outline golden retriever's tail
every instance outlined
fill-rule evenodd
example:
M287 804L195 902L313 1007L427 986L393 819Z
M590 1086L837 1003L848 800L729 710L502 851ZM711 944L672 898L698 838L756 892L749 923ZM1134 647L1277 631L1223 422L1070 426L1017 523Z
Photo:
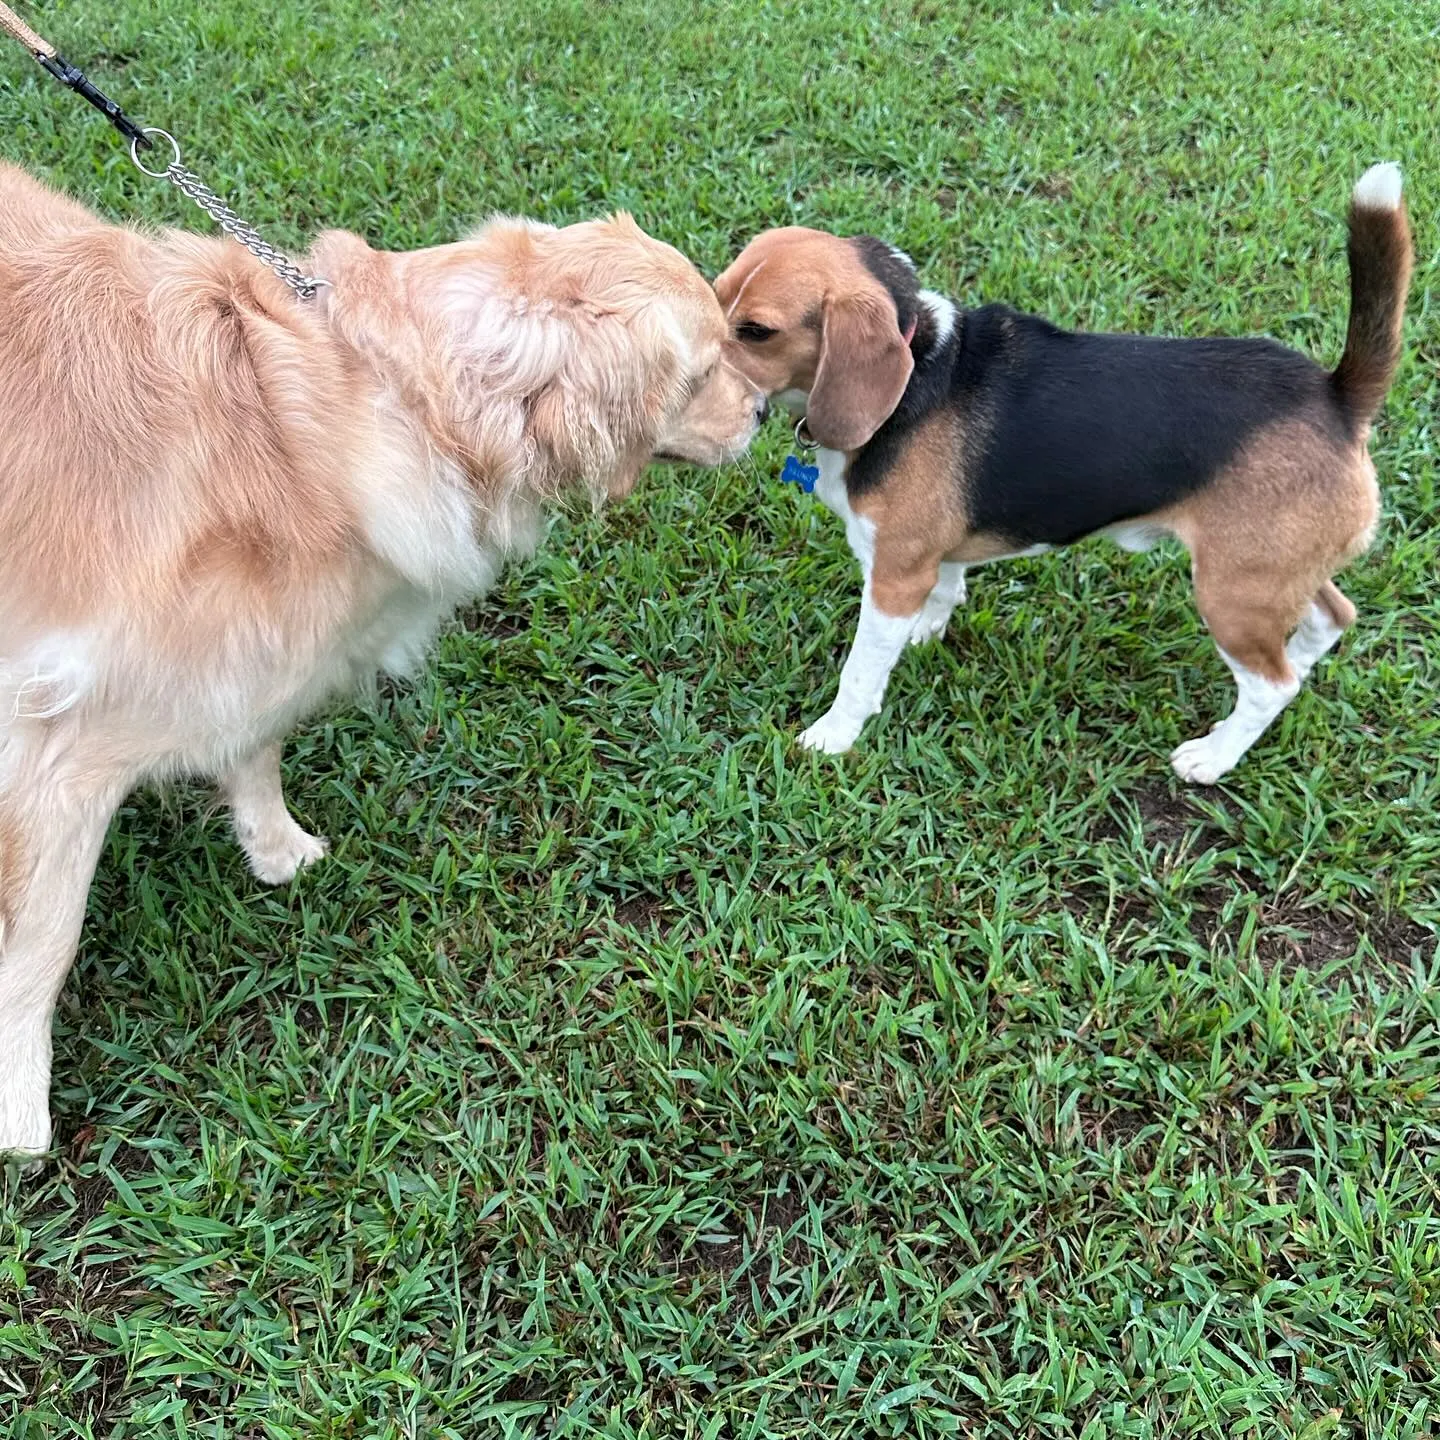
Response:
M1351 280L1351 307L1344 351L1331 379L1339 398L1355 427L1367 426L1381 406L1400 358L1403 317L1411 272L1412 254L1409 226L1403 201L1401 171L1393 162L1371 166L1354 186L1349 217L1349 261Z

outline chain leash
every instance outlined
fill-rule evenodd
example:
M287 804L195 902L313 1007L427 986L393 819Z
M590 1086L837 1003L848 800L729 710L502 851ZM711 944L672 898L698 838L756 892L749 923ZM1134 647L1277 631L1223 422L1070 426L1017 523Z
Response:
M140 171L151 178L168 180L212 219L225 234L235 240L275 274L302 300L312 299L318 289L330 282L307 275L279 250L265 241L258 231L182 163L179 143L164 129L138 126L118 105L90 82L83 72L60 56L55 48L0 0L0 27L26 49L45 70L101 112L129 143L130 158ZM150 150L161 139L171 145L172 159L163 169L150 169L140 158L140 150Z
M236 241L273 272L303 300L312 299L318 289L330 282L306 274L282 252L267 242L254 227L237 214L223 199L182 163L179 145L170 133L155 127L147 127L141 132L146 138L168 142L172 150L172 159L163 170L150 169L139 157L139 139L132 138L130 148L131 161L147 176L166 179L210 217L225 234Z

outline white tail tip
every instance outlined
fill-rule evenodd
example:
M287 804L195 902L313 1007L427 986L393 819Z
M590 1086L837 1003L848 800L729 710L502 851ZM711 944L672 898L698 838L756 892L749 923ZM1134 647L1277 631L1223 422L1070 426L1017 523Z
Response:
M1401 205L1402 179L1399 166L1389 161L1371 166L1357 182L1352 193L1352 204L1358 208L1376 210L1395 210Z

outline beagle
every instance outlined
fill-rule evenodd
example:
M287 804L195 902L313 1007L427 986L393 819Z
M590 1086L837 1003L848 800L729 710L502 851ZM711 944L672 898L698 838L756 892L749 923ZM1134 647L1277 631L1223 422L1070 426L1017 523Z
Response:
M1170 759L1182 779L1209 785L1230 771L1297 692L1306 675L1353 621L1356 611L1330 577L1369 546L1378 514L1378 492L1366 441L1399 359L1411 250L1398 167L1384 163L1370 168L1354 188L1349 218L1351 309L1344 352L1333 373L1267 339L1186 339L1070 332L997 303L966 310L919 286L909 257L871 236L845 239L808 229L782 228L758 235L715 283L748 376L803 417L796 436L818 447L816 493L843 521L864 580L857 632L831 709L800 735L802 745L828 753L844 753L882 704L890 672L906 645L937 638L965 593L966 568L993 560L1035 554L1099 533L1134 551L1175 536L1189 549L1197 606L1238 686L1236 706L1211 732L1178 746Z

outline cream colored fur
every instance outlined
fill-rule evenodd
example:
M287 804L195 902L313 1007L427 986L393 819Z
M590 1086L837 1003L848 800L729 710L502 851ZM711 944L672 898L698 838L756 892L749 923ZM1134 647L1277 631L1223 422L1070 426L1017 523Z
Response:
M622 217L561 229L499 218L462 243L405 254L379 253L348 233L322 235L305 265L331 283L305 304L231 242L178 232L148 234L107 224L16 170L0 166L0 1151L41 1152L49 1146L50 1015L77 945L90 880L113 810L132 787L161 776L203 775L221 783L254 873L279 884L325 848L290 819L280 790L279 744L294 723L377 672L412 669L455 604L485 592L504 563L537 543L545 505L569 495L625 495L655 451L707 464L733 457L750 442L764 408L757 391L724 362L726 324L712 293L687 260Z

